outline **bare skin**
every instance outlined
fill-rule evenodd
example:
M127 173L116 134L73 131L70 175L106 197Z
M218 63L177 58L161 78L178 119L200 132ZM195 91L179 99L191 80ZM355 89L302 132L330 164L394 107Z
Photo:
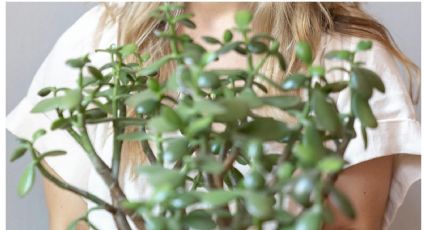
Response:
M56 230L67 229L68 225L73 221L83 215L87 210L87 203L80 197L70 192L60 188L45 178L43 178L45 194L46 201L49 212L49 229ZM77 230L89 230L88 226L81 221L77 227ZM57 177L60 177L50 168L47 169ZM49 165L45 164L46 168Z
M341 173L336 182L336 186L347 195L352 202L357 213L357 217L354 221L346 218L340 213L336 209L332 208L335 215L334 224L325 226L323 230L372 230L381 229L389 192L389 188L392 176L392 168L393 156L387 156L364 162L348 168ZM202 41L201 36L207 35L221 37L225 29L233 26L233 15L236 10L245 7L239 3L205 3L200 4L198 3L190 3L188 9L191 12L196 12L194 21L198 26L197 30L183 31L194 38L194 40L208 49L212 47ZM45 192L50 219L50 229L66 229L69 223L83 214L87 209L86 202L81 198L71 193L58 188L50 182L45 179ZM242 56L234 53L230 53L225 55L217 62L211 65L210 68L228 68L244 66L245 62ZM77 230L85 230L89 228L86 225L80 224Z

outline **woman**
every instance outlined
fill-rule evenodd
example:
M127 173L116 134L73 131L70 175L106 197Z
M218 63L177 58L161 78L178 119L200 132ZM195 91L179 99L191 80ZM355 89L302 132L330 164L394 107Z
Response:
M337 179L336 185L349 196L358 214L356 220L349 220L337 213L334 224L325 227L325 229L387 229L410 186L419 177L420 131L419 123L415 121L415 115L409 93L402 83L395 60L401 61L410 76L418 76L418 69L393 43L384 27L371 18L355 3L188 3L186 9L195 13L194 21L198 26L197 30L187 31L180 27L180 32L188 33L198 42L204 45L199 36L207 35L218 36L227 28L232 26L234 12L242 7L254 11L254 31L270 33L281 42L281 51L289 61L289 72L295 72L302 67L294 58L293 51L296 40L305 40L311 44L316 55L316 62L324 62L322 54L333 49L352 49L360 38L374 40L372 50L357 57L381 76L388 92L384 95L375 94L370 101L379 123L378 128L368 133L370 141L368 149L364 150L360 135L352 141L347 150L345 157L350 164ZM54 115L49 113L43 114L32 114L28 111L41 99L35 95L39 88L49 85L73 87L77 73L63 65L66 59L93 52L95 48L103 48L113 43L126 43L135 42L141 51L150 53L155 59L169 52L168 46L151 33L162 24L150 18L149 12L157 7L160 3L129 3L120 5L96 6L79 19L59 40L37 73L27 95L8 117L8 129L17 136L28 137L36 130L43 127L48 129ZM53 172L68 182L88 190L102 198L109 200L108 190L92 168L82 149L63 131L55 131L44 136L37 145L40 150L55 149L65 149L69 153L64 156L46 159ZM83 214L93 204L60 189L46 180L45 185L46 197L50 215L50 229L64 229L70 222ZM132 166L145 162L143 154L127 154L141 151L140 146L126 142L123 151L123 165L127 169L121 176L121 182L128 199L142 199L147 197L146 183L139 178L134 178ZM111 158L111 129L107 124L88 127L91 138L102 158L109 163ZM101 229L114 229L114 224L110 215L102 210L90 213L90 221ZM241 57L234 53L229 53L210 67L236 67L243 64ZM349 96L347 91L343 91L335 96L339 109L343 110L349 106ZM100 65L108 60L108 55L97 53L91 56L93 65ZM342 75L327 75L330 80L342 79ZM273 63L268 63L266 71L273 69ZM165 79L168 74L162 74L160 78ZM272 112L272 116L283 116ZM403 139L408 134L409 140ZM81 229L87 228L81 224ZM279 117L284 120L289 118Z

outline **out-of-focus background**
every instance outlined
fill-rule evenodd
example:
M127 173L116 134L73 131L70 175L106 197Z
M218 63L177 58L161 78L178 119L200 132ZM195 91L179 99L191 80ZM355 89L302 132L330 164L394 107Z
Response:
M25 95L33 76L61 34L69 27L85 12L97 3L84 3L80 2L70 3L43 3L7 2L6 7L6 77L7 91L6 110L8 114ZM31 160L28 156L12 164L7 161L6 175L7 195L7 230L33 230L48 229L48 213L45 202L41 175L37 175L35 186L28 196L22 199L16 195L16 189L19 178L25 166ZM387 27L403 52L420 66L421 60L421 7L420 2L379 2L369 3L363 2L363 7ZM409 229L407 230L419 230L421 225L420 215L421 209L420 182L417 182L411 189L390 230ZM5 157L9 158L11 152L16 146L16 138L7 131L7 153ZM417 113L417 119L420 120L420 102L416 109Z

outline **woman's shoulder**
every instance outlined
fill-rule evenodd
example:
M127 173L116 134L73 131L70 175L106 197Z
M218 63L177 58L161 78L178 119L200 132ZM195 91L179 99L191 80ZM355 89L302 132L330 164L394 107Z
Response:
M101 57L107 55L100 55L94 51L98 48L104 48L117 43L117 28L116 24L110 24L103 26L103 23L107 20L106 15L106 7L102 4L97 4L86 12L62 34L55 44L52 50L46 59L47 62L53 58L57 61L61 61L63 62L60 67L64 66L66 60L72 58L80 57L86 54L90 54L93 64L105 62L105 60Z
M383 43L377 40L371 38L367 38L358 36L338 33L324 33L321 38L320 50L325 53L334 50L346 50L355 51L357 46L360 41L371 41L372 45L371 49L366 52L360 52L355 55L360 59L373 58L376 56L392 56Z
M55 46L65 43L72 43L81 46L91 47L95 40L95 38L97 33L103 34L107 32L113 28L106 27L102 32L97 29L104 19L104 16L106 12L105 6L101 4L97 4L90 9L86 12L64 32L58 40Z

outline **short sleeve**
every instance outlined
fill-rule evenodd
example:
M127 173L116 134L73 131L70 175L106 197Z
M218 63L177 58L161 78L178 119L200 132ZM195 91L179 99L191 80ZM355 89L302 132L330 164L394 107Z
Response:
M403 80L403 77L393 56L378 42L374 41L372 50L356 54L356 61L361 61L365 62L366 68L370 69L377 73L381 78L386 88L385 95L375 90L369 102L373 112L377 119L378 127L374 129L367 129L368 146L365 150L360 129L360 122L356 121L354 125L357 135L348 145L344 158L348 161L350 166L376 158L388 155L396 154L393 171L393 175L384 223L384 230L389 227L398 209L402 203L411 185L416 181L420 179L420 158L421 152L420 148L421 136L420 123L416 120L416 116L413 104ZM343 49L354 50L357 43L362 39L355 37L339 37L330 41L332 47L336 49ZM350 108L350 94L348 89L340 92L337 96L337 106L340 111L348 112ZM345 73L340 75L332 77L332 80L341 79L349 79Z
M31 110L42 98L37 95L38 90L48 86L75 88L78 75L78 70L73 69L65 65L66 60L82 56L88 53L94 65L105 62L109 58L94 52L92 37L93 38L100 18L103 10L102 6L98 5L87 12L63 34L61 36L36 73L26 95L14 109L7 115L6 122L6 128L17 137L30 138L35 131L42 128L49 132L38 140L35 147L42 152L59 149L67 151L67 155L45 158L48 164L61 178L70 183L81 188L86 189L88 175L91 169L91 165L84 151L66 131L60 130L50 131L50 125L57 117L55 112L37 113L30 113ZM101 142L104 135L97 131L100 125L92 125L87 128L91 139L97 145ZM109 43L114 42L112 33L105 33L105 37L102 38L103 42Z

